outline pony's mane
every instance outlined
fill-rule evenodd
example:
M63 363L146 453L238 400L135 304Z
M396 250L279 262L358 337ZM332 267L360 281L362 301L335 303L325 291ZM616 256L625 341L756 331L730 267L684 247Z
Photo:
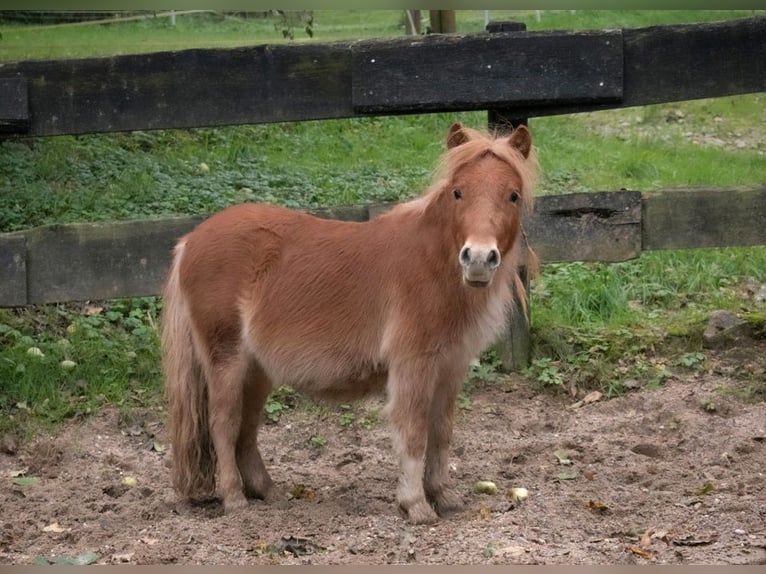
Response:
M522 207L526 213L531 212L533 205L533 189L537 178L539 166L534 148L530 152L529 157L525 159L520 152L509 144L509 136L500 137L487 131L463 127L463 131L469 136L468 141L449 149L443 153L437 164L435 183L426 190L425 195L429 195L443 187L454 175L462 167L478 160L489 153L514 168L520 176L522 181Z

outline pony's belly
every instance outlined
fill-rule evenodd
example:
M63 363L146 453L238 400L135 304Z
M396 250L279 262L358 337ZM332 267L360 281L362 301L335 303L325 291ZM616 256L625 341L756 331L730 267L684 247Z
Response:
M361 373L340 378L326 379L305 379L295 382L290 386L305 394L318 399L333 401L353 401L374 394L382 393L385 389L388 376L386 371L374 371L376 372Z

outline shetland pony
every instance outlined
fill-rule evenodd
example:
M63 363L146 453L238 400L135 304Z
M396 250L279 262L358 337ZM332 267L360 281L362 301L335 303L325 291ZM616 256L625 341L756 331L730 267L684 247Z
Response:
M526 247L521 239L521 218L532 206L532 189L537 167L528 129L520 125L508 136L494 136L456 124L451 125L436 181L419 197L365 223L333 221L271 205L245 204L223 209L178 241L164 292L162 340L173 461L172 480L176 491L187 498L210 496L218 489L227 513L247 506L247 497L266 498L272 483L258 449L258 430L266 398L275 385L287 385L316 397L348 401L376 391L387 391L387 415L400 461L398 505L412 523L429 523L462 506L461 498L449 485L448 452L452 434L455 404L470 361L494 340L513 308L513 290L524 291L517 271Z

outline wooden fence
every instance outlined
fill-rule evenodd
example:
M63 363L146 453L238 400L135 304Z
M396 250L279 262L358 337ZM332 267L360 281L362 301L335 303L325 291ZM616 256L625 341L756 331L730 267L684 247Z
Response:
M508 32L513 26L494 25L495 34L441 35L399 39L170 52L115 57L0 64L0 133L8 137L195 127L448 111L489 110L495 119L525 118L766 91L766 18L754 17L719 23L586 32ZM743 188L654 192L621 191L542 197L526 225L531 243L544 262L584 260L619 261L637 257L644 250L766 244L766 185ZM45 226L16 233L0 234L0 307L158 294L174 240L194 226L200 218L177 218L140 221ZM369 219L386 206L352 206L318 211L319 215L355 220ZM524 352L516 353L515 365L525 362Z

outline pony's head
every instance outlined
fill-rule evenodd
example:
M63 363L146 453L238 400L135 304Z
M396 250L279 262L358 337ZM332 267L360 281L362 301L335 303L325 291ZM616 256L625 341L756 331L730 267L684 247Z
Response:
M442 158L439 182L433 192L435 196L430 207L437 209L439 223L450 231L455 260L459 265L465 285L478 288L489 286L505 257L509 256L520 236L522 215L532 208L532 189L537 168L529 130L523 125L516 128L509 136L497 137L455 123L450 128L447 140L447 151Z

